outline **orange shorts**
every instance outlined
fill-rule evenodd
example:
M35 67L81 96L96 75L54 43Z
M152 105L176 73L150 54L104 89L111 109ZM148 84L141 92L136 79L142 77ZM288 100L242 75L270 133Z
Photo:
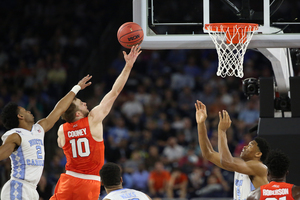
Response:
M78 178L71 176L67 174L61 174L61 175L56 185L54 195L49 199L52 200L98 200L100 192L101 182L94 180L90 180Z

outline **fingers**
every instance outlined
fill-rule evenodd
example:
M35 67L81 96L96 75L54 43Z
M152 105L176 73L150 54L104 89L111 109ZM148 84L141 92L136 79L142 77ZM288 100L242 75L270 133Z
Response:
M195 104L196 109L198 110L202 109L200 110L206 110L206 107L201 101L197 100Z
M92 75L89 75L89 74L83 78L87 81L91 79L92 77Z
M206 105L204 104L200 101L199 101L202 109L205 110L206 110Z
M141 48L141 46L137 45L135 45L131 47L131 51L134 55L135 54L139 55L142 51L140 50Z
M78 83L79 84L84 84L92 78L92 76L88 74L89 75L87 75L81 79Z
M86 82L90 80L92 77L92 76L88 74L88 75L83 78L84 84L86 84L90 85L91 83L92 82L86 83Z
M231 122L230 116L229 115L227 111L226 110L222 110L222 113L220 110L219 115L220 120L225 120L223 121Z

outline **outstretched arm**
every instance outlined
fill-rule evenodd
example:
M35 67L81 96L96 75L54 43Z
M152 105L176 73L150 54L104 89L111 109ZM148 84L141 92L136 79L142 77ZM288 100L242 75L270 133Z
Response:
M21 145L21 137L16 133L14 133L8 136L3 144L3 145L0 146L0 161L5 159L9 157L17 147Z
M229 115L227 111L223 110L221 114L221 112L219 112L219 117L220 119L218 129L218 147L220 155L220 161L223 167L230 171L234 171L245 174L250 175L256 176L265 177L267 172L265 166L260 162L256 160L253 160L245 161L242 159L237 157L233 157L230 152L227 143L227 139L226 132L228 128L229 128L231 124L231 120ZM253 145L250 142L249 145Z
M227 112L228 111L223 110L222 112L223 113L219 112L219 117L218 134L218 147L220 155L220 161L222 165L223 166L229 168L230 171L234 171L234 169L231 164L232 163L234 162L234 159L231 154L228 147L227 143L227 139L226 132L228 128L229 128L231 124L231 120Z
M58 120L61 115L66 111L72 102L77 92L84 89L88 86L91 85L91 82L87 82L93 77L89 75L88 75L78 82L77 86L74 86L74 88L58 102L52 111L46 118L42 119L39 121L38 122L43 128L45 132L46 132L51 129ZM75 91L74 89L75 87Z
M196 104L195 102L196 113L196 117L198 132L198 138L201 150L203 157L207 159L211 162L220 167L223 168L220 162L220 156L218 152L214 151L214 150L211 144L207 135L207 132L205 123L207 116L206 106L201 102L197 100Z
M91 121L96 123L100 123L98 122L101 121L107 116L111 109L113 104L123 88L126 83L132 68L138 56L141 52L139 46L133 46L131 49L130 53L127 55L125 51L123 51L125 61L126 61L125 67L123 69L121 73L116 80L111 90L107 93L98 106L94 107L91 111L89 115L91 117Z

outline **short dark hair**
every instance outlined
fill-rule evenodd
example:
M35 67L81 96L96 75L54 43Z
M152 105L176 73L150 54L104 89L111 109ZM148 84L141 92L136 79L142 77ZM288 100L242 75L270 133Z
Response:
M74 103L74 102L77 98L75 96L74 98L68 109L62 114L61 118L67 122L69 122L69 123L74 121L75 117L75 114L78 110L77 106Z
M277 149L271 151L266 161L266 164L271 175L276 178L281 178L285 176L288 170L290 162L288 156L281 151Z
M264 139L260 137L256 137L254 140L256 141L258 148L259 146L260 151L262 154L261 158L259 159L263 162L265 161L269 153L270 149L268 142Z
M108 188L109 187L118 185L122 182L120 181L121 175L121 171L120 166L114 163L109 162L105 164L104 164L101 170L100 171L101 182L103 183L104 187Z
M9 130L15 128L17 128L19 125L19 120L17 115L19 114L19 108L17 104L13 102L9 102L3 109L1 115L1 120L5 128Z

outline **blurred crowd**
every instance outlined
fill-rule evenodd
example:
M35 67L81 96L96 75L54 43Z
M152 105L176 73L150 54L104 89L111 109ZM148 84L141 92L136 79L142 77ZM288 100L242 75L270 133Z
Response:
M124 89L116 101L109 115L104 122L105 161L118 163L122 168L124 187L138 189L153 197L179 197L183 198L204 197L232 197L233 173L219 168L203 158L198 143L194 103L199 100L206 104L208 110L207 131L213 148L217 151L217 141L218 111L226 109L232 118L232 126L227 132L229 149L234 156L239 156L243 147L256 136L256 132L248 131L257 124L259 117L259 100L257 96L247 99L242 90L242 80L235 77L216 77L218 62L216 50L168 50L162 51L144 50L136 62ZM70 1L66 0L28 1L7 0L1 2L1 11L0 35L2 39L0 43L0 111L6 103L12 101L32 112L36 121L48 115L58 100L82 77L88 73L95 76L92 80L93 84L87 92L78 94L91 110L110 89L125 63L120 45L115 43L113 49L109 43L100 43L105 35L100 34L102 30L109 29L108 19L114 6L104 2L93 0L88 3L82 0ZM49 199L60 175L64 170L66 159L62 150L56 146L56 132L61 119L55 127L46 134L45 142L46 154L45 171L38 185L40 200ZM244 60L244 78L255 77L269 77L273 75L270 62L258 52L248 50ZM10 176L10 159L0 161L0 188ZM104 52L99 47L113 53L105 61L99 61L96 55ZM0 121L0 136L6 131ZM130 20L130 13L123 13L126 19ZM96 66L107 62L107 66ZM117 27L122 23L116 23Z

